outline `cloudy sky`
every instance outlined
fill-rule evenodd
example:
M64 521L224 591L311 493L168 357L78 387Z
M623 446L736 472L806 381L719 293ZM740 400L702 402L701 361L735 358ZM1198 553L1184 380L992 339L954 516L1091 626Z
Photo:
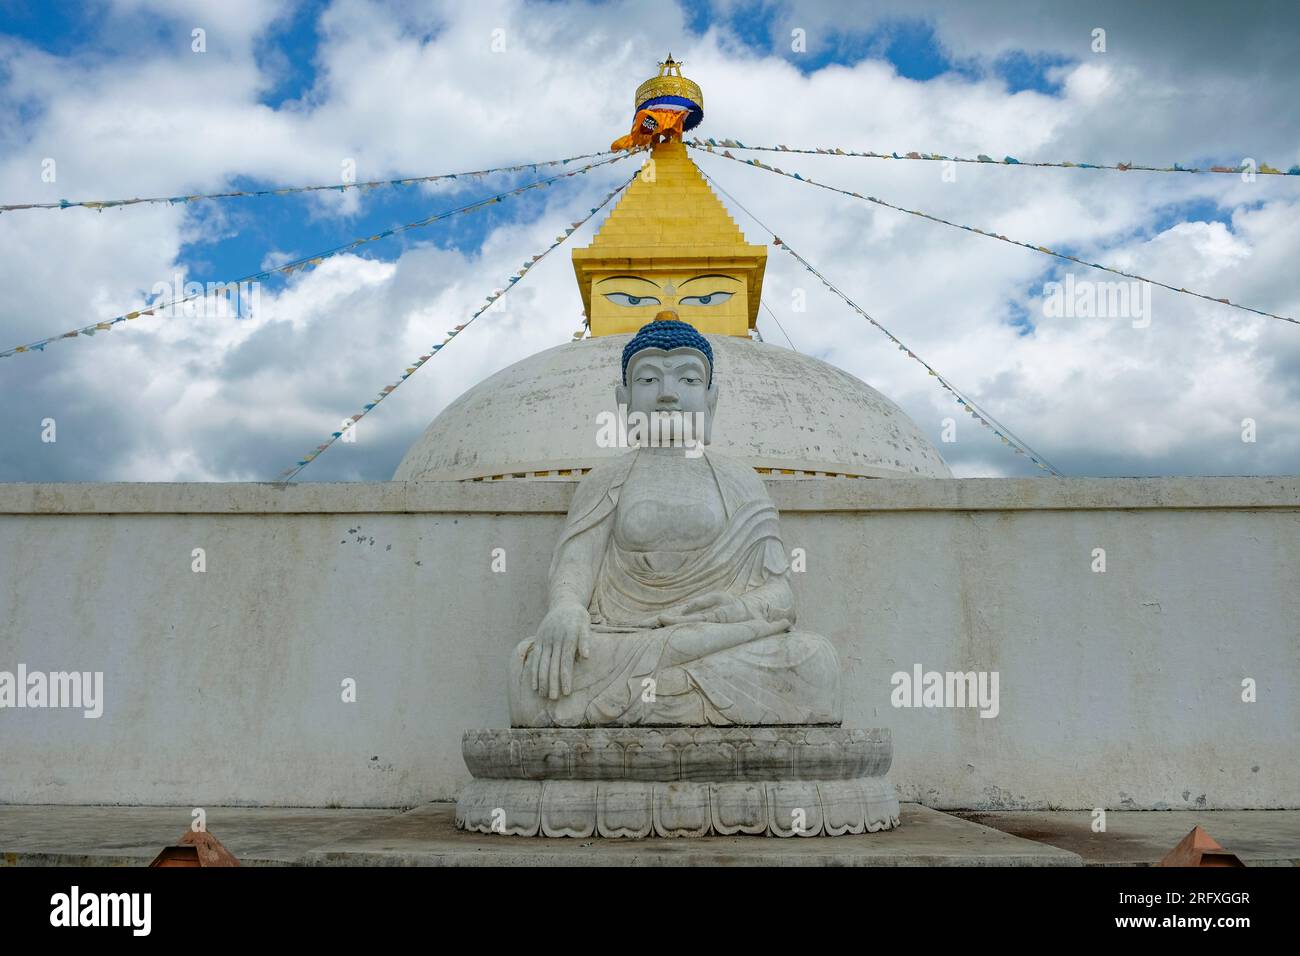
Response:
M453 172L597 152L628 128L633 91L670 49L706 93L704 135L761 144L1167 166L1299 163L1300 11L1290 3L1092 3L1027 14L1023 3L836 3L388 3L375 0L113 0L80 4L0 2L0 203L122 198L338 182L351 163L360 181ZM7 417L0 435L0 480L269 480L319 443L566 226L634 170L633 159L375 244L263 285L253 316L197 314L144 319L0 361ZM1065 278L1062 261L852 200L706 154L698 165L931 364L1069 475L1300 474L1300 327L1155 288L1149 319L1045 315L1044 284ZM940 163L781 156L777 164L815 179L1282 315L1300 316L1300 177L1242 177L960 165L949 182ZM0 350L142 307L160 283L231 280L532 181L532 173L421 187L110 209L0 213ZM491 310L362 422L356 444L337 444L302 473L301 480L385 480L430 418L490 372L571 338L582 309L565 245L515 287L508 310ZM1030 474L1031 469L966 418L933 379L775 248L765 282L764 339L814 355L852 372L903 405L961 476ZM731 210L752 242L771 238L745 212ZM958 417L956 443L939 442L946 417ZM1077 282L1115 278L1072 266ZM56 421L57 442L41 442L43 420ZM1255 421L1256 442L1242 441L1242 420ZM591 223L570 241L586 245Z

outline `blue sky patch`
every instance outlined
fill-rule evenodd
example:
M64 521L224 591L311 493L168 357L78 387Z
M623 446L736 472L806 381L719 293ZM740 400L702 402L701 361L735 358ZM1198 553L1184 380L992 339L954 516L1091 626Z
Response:
M263 92L260 102L276 110L287 102L303 99L316 83L315 56L319 41L317 23L326 5L318 0L311 0L296 8L290 16L272 25L266 34L259 38L256 48L257 65L264 75L273 78L275 84Z
M1008 310L1007 323L1017 330L1017 334L1022 337L1032 334L1036 327L1028 310L1020 303L1011 299L1007 304ZM1030 298L1032 302L1036 298L1041 299L1042 284L1040 283L1031 289Z
M1232 209L1221 205L1213 199L1201 197L1196 199L1175 201L1157 207L1154 218L1149 225L1148 234L1155 235L1183 222L1221 222L1231 230L1231 217Z
M1002 54L993 64L993 73L1005 83L1010 93L1031 91L1053 96L1062 95L1063 83L1049 78L1049 72L1075 62L1071 58L1045 53L1035 54L1020 49Z

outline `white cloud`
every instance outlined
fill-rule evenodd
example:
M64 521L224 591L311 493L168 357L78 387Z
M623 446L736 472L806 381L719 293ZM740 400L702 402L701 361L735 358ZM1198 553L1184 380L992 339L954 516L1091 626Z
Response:
M219 189L241 174L280 183L333 181L348 157L362 180L482 167L598 149L626 128L634 88L669 46L706 90L706 134L770 143L1099 161L1238 160L1241 128L1261 131L1247 154L1285 167L1300 158L1300 134L1290 110L1268 116L1232 97L1253 84L1267 103L1281 95L1235 55L1202 71L1178 56L1180 33L1159 44L1141 13L1107 12L1112 54L1061 68L1062 94L1008 93L1000 79L910 81L879 60L800 73L787 60L748 52L721 26L691 38L675 8L634 3L535 7L510 2L408 9L364 0L336 0L321 17L316 87L275 109L259 102L277 67L259 53L259 36L287 10L255 4L122 2L120 17L168 17L182 43L122 57L58 58L12 41L0 41L0 104L27 104L0 160L0 194L13 199L82 198ZM1060 261L705 156L699 165L935 367L1069 473L1296 473L1300 460L1300 328L1155 289L1151 327L1137 330L1125 319L1046 319L1041 310L1042 282L1060 276ZM619 167L575 179L581 194L545 190L535 218L501 224L471 257L436 247L437 232L413 234L395 263L342 255L263 298L254 319L139 319L95 340L53 344L44 354L3 360L13 426L3 439L0 478L265 480L323 439L556 234L631 170ZM820 180L1287 315L1300 313L1300 219L1295 180L963 166L948 184L939 164L796 156L778 162ZM8 296L0 330L6 346L134 308L157 280L170 280L183 242L235 228L220 215L195 217L189 207L137 207L98 214L81 210L0 215L0 282ZM511 292L505 314L494 309L362 422L366 441L330 449L304 478L382 478L440 407L493 370L569 338L581 308L565 245ZM933 439L956 406L930 377L775 248L770 253L766 296L796 345L866 379L903 405ZM966 11L940 11L937 35L959 55L992 57L1006 49L1074 50L1077 14L1008 28L999 33ZM959 415L959 443L939 446L960 475L1014 473L1022 464ZM1177 202L1222 203L1232 220L1159 226ZM310 208L321 221L354 215L364 196L326 197ZM33 443L45 414L61 419L58 448ZM189 52L189 23L209 23L209 54ZM1243 416L1261 422L1256 445L1239 441ZM742 210L731 209L752 242L767 238ZM40 182L41 158L58 159L58 183ZM791 312L791 288L807 288L809 312ZM1025 336L1010 321L1018 308L1037 327ZM1145 67L1134 65L1133 38L1141 37ZM785 341L762 313L767 341ZM1115 278L1078 267L1077 280ZM266 249L265 262L280 262L290 251ZM499 28L506 52L491 51Z

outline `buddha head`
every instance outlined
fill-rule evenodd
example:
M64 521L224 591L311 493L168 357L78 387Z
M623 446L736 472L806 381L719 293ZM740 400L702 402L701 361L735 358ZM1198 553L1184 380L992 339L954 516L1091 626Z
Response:
M651 322L641 327L624 348L622 356L622 382L616 389L616 402L627 409L629 434L649 424L649 430L641 432L642 441L633 444L669 444L680 445L707 444L711 436L711 426L717 400L717 387L713 373L713 350L707 339L688 323L680 321L674 312L662 311Z

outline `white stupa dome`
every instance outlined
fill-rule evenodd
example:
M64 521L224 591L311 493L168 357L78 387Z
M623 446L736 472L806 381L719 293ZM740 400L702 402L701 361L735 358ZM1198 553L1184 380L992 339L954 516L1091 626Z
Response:
M772 477L952 477L948 466L912 420L898 406L859 379L827 363L790 350L735 336L709 335L719 395L710 448L743 460ZM631 335L605 335L565 344L528 357L492 375L454 400L410 447L393 475L394 480L492 480L507 479L576 480L601 459L624 454L626 449L598 446L600 412L616 412L614 390L620 379L622 350Z

